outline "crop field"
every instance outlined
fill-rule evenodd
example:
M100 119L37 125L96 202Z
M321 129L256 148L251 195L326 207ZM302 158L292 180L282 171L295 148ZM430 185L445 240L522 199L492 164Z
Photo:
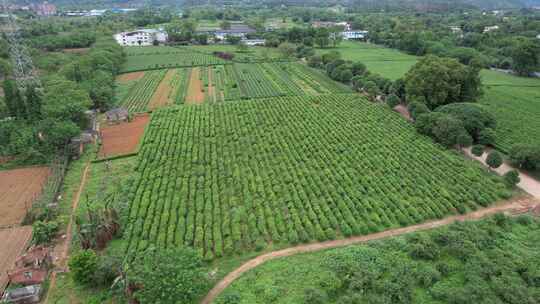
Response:
M125 107L131 112L143 112L147 110L148 105L152 99L154 93L167 72L167 70L156 70L154 71L147 71L143 77L134 84L132 84L125 96L121 102L121 104Z
M271 48L260 46L252 46L248 47L247 51L240 51L237 46L229 45L202 45L198 46L179 47L179 48L196 52L204 53L210 55L217 51L230 53L234 55L233 62L252 63L258 62L281 61L289 61L289 59L284 59L279 52L277 48Z
M314 95L351 92L348 87L333 81L317 71L296 63L260 63L254 64L236 63L231 65L221 65L192 68L196 72L191 74L187 95L184 100L188 103L219 102L231 100L296 95Z
M336 94L332 95L282 97L199 106L162 108L154 112L139 153L126 233L128 254L135 254L152 244L163 247L188 245L196 248L208 259L231 254L263 249L270 244L291 244L366 234L388 228L416 223L485 206L510 195L498 177L489 174L475 163L434 144L427 138L418 136L413 128L392 111L371 103L355 94Z
M540 145L540 79L518 77L498 72L485 70L482 73L483 82L485 85L484 95L479 102L486 105L489 110L495 117L497 121L496 136L497 134L497 148L507 153L515 143L526 143Z
M519 77L499 72L483 69L481 73L485 93L479 102L488 106L488 110L495 116L498 123L496 131L497 137L497 148L506 153L514 144L523 143L540 144L540 79ZM344 41L337 49L317 50L317 52L322 54L331 50L338 50L344 59L363 62L369 70L391 79L401 78L415 64L419 57L406 54L399 51L367 43L351 42Z
M177 48L162 46L148 46L144 47L131 47L125 48L127 55L127 61L122 69L121 73L158 69L186 67L212 65L225 63L225 61L213 55L200 52L191 51L185 48Z
M0 228L6 226L19 225L23 220L27 212L36 198L40 195L50 173L49 167L30 167L10 170L0 170L0 209L2 212L0 219Z
M32 226L23 226L21 227L17 227L5 229L0 229L0 239L3 246L0 249L0 294L2 294L8 282L7 271L13 267L17 258L25 251L32 237Z

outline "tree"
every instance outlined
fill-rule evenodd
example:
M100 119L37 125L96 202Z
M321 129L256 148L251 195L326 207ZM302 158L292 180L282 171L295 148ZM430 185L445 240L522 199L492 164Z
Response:
M513 69L520 75L525 76L529 76L538 66L540 62L540 49L537 44L529 39L521 39L517 41L517 42L513 48L512 47L511 55L513 62Z
M375 97L380 94L380 91L378 87L375 82L371 81L367 81L364 85L364 87L363 88L366 93L372 97Z
M42 109L42 115L47 118L59 120L69 120L75 123L82 128L86 127L86 117L84 112L89 109L92 103L87 92L80 87L77 83L59 78L53 78L46 82L45 88L44 103Z
M363 75L366 73L367 69L365 65L361 62L356 62L352 64L351 68L353 75L354 76Z
M321 68L323 64L322 57L319 55L313 55L315 56L310 56L308 59L308 65L311 67L317 68Z
M93 285L94 277L95 272L98 268L98 264L99 258L93 250L81 250L81 251L72 255L68 263L71 272L73 276L74 281L80 284L85 285Z
M427 106L422 102L418 102L414 101L410 103L409 104L407 108L412 118L416 120L420 115L429 113L430 111Z
M497 168L501 166L503 162L503 160L502 156L499 152L494 150L495 151L490 152L487 157L486 160L486 164L491 168Z
M131 278L130 286L141 286L134 292L133 297L142 304L151 303L189 303L195 299L205 288L209 284L204 270L202 260L195 250L188 248L160 249L150 248L131 263L128 270L128 278Z
M521 168L529 170L536 170L540 169L540 146L531 145L527 144L516 144L510 149L509 153L510 161L515 165Z
M341 53L340 53L336 51L332 51L322 55L322 60L324 65L328 64L328 63L336 61L340 59L341 59Z
M38 221L32 225L32 242L37 245L46 244L50 243L54 238L58 230L59 226L57 222L53 221L46 222Z
M408 100L423 100L430 109L434 109L440 106L452 103L461 102L471 102L481 95L481 84L479 74L479 69L468 67L460 63L456 59L441 58L434 56L428 55L415 64L405 76L405 89Z
M486 136L490 136L489 131L483 131L487 128L492 129L496 128L496 122L494 116L485 109L483 105L471 103L454 103L437 108L436 111L449 114L462 121L465 128L475 141L478 141L482 134L483 144L492 144L493 142L486 143L486 141L491 141L484 137Z
M236 36L232 35L226 35L225 37L225 41L230 44L235 45L239 44L241 41L241 37Z
M474 145L471 149L471 153L476 156L479 157L481 157L484 153L484 148L486 148L482 145Z
M321 48L326 48L330 43L330 34L327 28L318 28L316 31L314 40L315 44L319 46Z
M328 303L328 296L325 291L317 288L307 288L304 292L305 296L304 301L304 303L315 304L323 304Z
M432 137L436 141L448 147L456 146L466 146L471 144L472 140L466 131L461 121L446 113L433 112L417 116L415 126L419 133Z
M220 23L220 28L223 30L230 30L231 28L231 24L230 22L225 20Z
M207 34L199 34L195 36L195 40L196 40L198 44L203 45L207 45L208 43L208 38L209 38Z
M288 58L294 55L296 51L296 47L295 45L290 43L284 42L285 43L281 43L278 47L278 49L280 53L283 58Z
M513 187L517 185L520 181L520 179L519 172L516 170L511 170L504 174L504 180L507 184L508 186Z
M388 104L390 108L394 108L395 107L399 104L400 104L400 100L398 96L394 94L390 94L386 99L386 103Z
M480 144L493 146L495 144L496 140L496 135L495 131L491 128L485 128L478 133L478 138L477 142Z

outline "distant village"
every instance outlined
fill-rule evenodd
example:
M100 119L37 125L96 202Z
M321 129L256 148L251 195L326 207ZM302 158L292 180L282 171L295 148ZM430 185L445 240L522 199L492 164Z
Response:
M125 46L148 46L158 44L163 44L168 42L168 34L164 28L157 29L140 29L132 31L117 33L114 37L119 44ZM243 23L233 23L229 29L202 29L195 32L198 34L206 34L210 37L209 41L212 43L220 43L225 41L228 36L240 38L243 43L249 46L264 45L265 39L250 39L250 34L254 34L256 30ZM315 21L310 25L314 28L340 28L344 29L339 34L346 40L366 40L369 31L352 30L351 24L346 22L329 22ZM269 32L277 29L268 26L265 31Z

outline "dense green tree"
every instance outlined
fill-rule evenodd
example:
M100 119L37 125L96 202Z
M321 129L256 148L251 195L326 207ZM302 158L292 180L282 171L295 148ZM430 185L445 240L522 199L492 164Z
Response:
M465 128L475 141L477 141L482 133L487 128L494 129L496 126L496 122L494 116L481 105L472 103L455 103L439 107L436 111L449 114L462 121Z
M489 153L486 159L486 164L491 168L497 168L501 166L503 162L503 159L501 154L497 151L493 151Z
M511 170L504 174L504 179L507 184L511 187L513 187L517 185L520 181L520 179L519 172L516 170Z
M405 85L408 100L422 99L430 109L434 109L440 106L452 103L474 101L481 93L481 86L478 69L462 65L454 59L440 58L433 56L426 56L413 66L409 72L405 75Z
M392 108L393 108L400 104L400 100L398 96L394 94L390 94L386 99L386 103Z
M44 103L42 109L42 113L43 117L60 121L72 121L80 127L82 128L86 127L86 117L84 112L89 109L92 104L91 100L87 92L80 87L77 83L59 78L49 79L45 86Z
M68 264L74 280L76 282L83 285L87 285L91 286L94 285L94 274L98 268L98 264L99 258L93 250L81 250L70 257Z
M422 134L430 136L436 141L448 147L459 146L466 146L471 144L472 140L463 126L463 123L449 114L437 112L430 112L432 113L422 114L417 117L415 125L418 131Z
M540 146L531 145L527 144L515 144L509 152L510 161L517 166L524 169L532 170L536 170L540 169Z
M130 278L130 284L141 287L134 292L133 297L142 304L151 303L188 303L192 301L204 291L208 283L204 270L201 257L197 254L195 250L186 248L164 249L157 249L151 248L137 258L130 266L128 272L128 278Z
M485 128L478 133L478 138L477 142L480 144L493 146L495 144L496 140L496 132L491 128Z
M486 148L482 145L474 145L471 149L471 153L474 155L478 157L480 157L484 154L484 150Z
M513 69L519 74L523 76L528 76L537 69L540 62L540 48L537 42L534 42L528 39L520 39L515 45L512 49L511 54L513 61Z

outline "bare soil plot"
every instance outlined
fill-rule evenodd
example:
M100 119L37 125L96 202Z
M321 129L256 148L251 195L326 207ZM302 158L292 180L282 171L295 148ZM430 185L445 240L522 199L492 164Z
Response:
M23 220L27 211L31 206L33 202L41 192L44 185L50 173L49 167L30 167L25 168L0 171L0 208L1 212L0 221L0 227L19 225ZM0 245L4 243L0 241Z
M99 155L100 158L110 157L114 156L130 154L136 152L140 141L144 133L145 128L151 117L147 114L142 115L137 115L131 122L114 125L106 126L101 129L102 143Z
M178 71L175 69L170 69L167 73L163 79L154 93L148 107L152 110L159 107L164 106L170 103L170 99L171 93L175 91L171 82L175 75Z
M139 71L141 72L135 72L118 75L116 79L119 82L124 83L136 80L138 80L144 77L145 73L144 71Z
M8 282L7 271L13 267L16 260L25 250L32 237L32 226L23 226L21 227L17 227L5 229L0 229L0 240L2 245L0 249L0 293L1 295Z
M186 104L201 104L204 102L205 96L203 89L203 85L200 76L200 68L193 68L190 77L189 83L188 90L185 101Z

